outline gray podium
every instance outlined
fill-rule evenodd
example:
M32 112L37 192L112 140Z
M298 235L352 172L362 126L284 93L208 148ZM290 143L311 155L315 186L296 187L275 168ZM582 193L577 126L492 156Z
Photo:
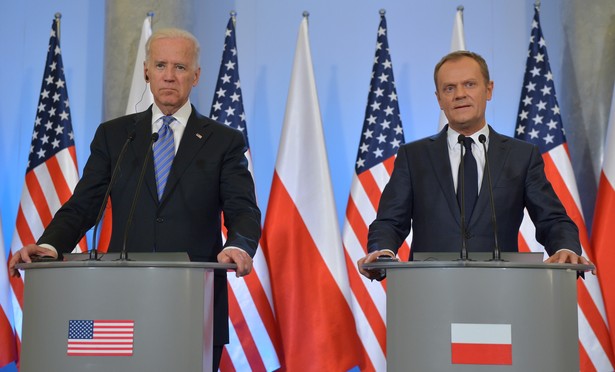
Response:
M511 262L451 261L416 261L410 262L372 263L364 267L387 270L387 371L458 371L462 372L499 371L579 371L577 302L576 285L577 271L593 269L593 266L583 265Z
M235 268L230 264L188 262L186 257L186 261L71 261L22 264L17 267L26 271L23 312L21 372L55 371L70 372L99 371L200 371L211 369L213 302L213 270ZM139 255L132 253L131 258Z

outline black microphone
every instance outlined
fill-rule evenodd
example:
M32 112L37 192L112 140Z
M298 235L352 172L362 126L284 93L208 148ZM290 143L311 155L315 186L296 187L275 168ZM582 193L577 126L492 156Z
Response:
M153 144L158 140L159 136L158 131L152 134L145 156L145 158L138 181L137 186L127 221L124 235L123 240L123 244L122 249L119 260L123 261L128 260L128 257L126 247L127 239L130 228L132 224L133 217L137 202L139 198L141 188L149 160L150 154L152 151Z
M129 134L122 148L115 166L113 170L111 178L104 197L103 202L101 206L95 222L92 239L92 249L90 252L89 260L98 260L98 253L96 247L96 237L98 228L103 214L108 202L108 198L117 177L122 160L129 144L134 140L136 134L134 131ZM91 256L93 252L94 257Z
M491 218L493 227L494 237L494 243L493 256L492 261L503 261L500 256L500 250L498 242L497 229L497 222L496 218L495 205L493 195L493 191L492 182L489 163L486 145L486 137L483 133L479 137L479 141L483 146L485 158L485 165L487 176L491 209Z
M465 151L464 141L466 136L461 133L458 137L458 142L461 146L461 155L459 171L460 173L458 188L458 195L461 195L460 211L461 217L461 232L462 242L460 256L460 260L464 261L468 260L467 245L467 229L466 225L465 194L465 185L464 162L464 149Z

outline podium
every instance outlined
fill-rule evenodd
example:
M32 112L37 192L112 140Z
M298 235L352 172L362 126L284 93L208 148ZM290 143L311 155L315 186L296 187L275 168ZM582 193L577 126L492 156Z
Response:
M577 272L594 269L592 265L555 264L515 262L449 261L415 261L365 264L365 268L387 270L387 371L457 371L461 372L500 371L579 371L577 301L576 284Z
M213 338L213 269L235 269L235 264L189 262L186 254L184 261L112 261L57 261L17 265L26 272L23 305L21 372L46 371L80 372L91 371L200 371L211 369ZM164 254L149 254L149 257L160 257L164 259ZM138 257L137 252L130 257Z

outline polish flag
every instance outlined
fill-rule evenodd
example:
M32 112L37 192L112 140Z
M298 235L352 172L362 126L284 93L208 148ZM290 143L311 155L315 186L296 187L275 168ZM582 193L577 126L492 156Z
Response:
M612 269L615 262L615 251L613 247L613 232L615 228L615 89L614 87L609 122L604 150L602 170L600 178L593 223L591 244L594 251L594 263L598 269L597 274L602 292L608 324L615 325L615 273ZM610 345L615 345L615 327L609 327ZM604 318L605 314L596 315ZM588 274L585 278L591 278Z
M283 369L289 371L346 371L358 365L360 344L350 303L351 296L328 164L308 37L308 21L306 15L301 22L293 66L283 126L263 232L262 247L270 272L273 301L280 330L284 358Z
M479 324L451 323L451 344L452 356L451 360L452 364L469 364L492 365L512 365L512 349L511 328L511 324Z

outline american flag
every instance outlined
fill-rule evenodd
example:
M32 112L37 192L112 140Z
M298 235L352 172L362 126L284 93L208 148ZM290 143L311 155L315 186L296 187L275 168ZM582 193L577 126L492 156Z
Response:
M131 320L69 320L68 329L67 356L132 356L133 352L134 334L135 321Z
M17 352L15 332L13 326L13 321L9 279L6 260L0 264L0 368L1 368L17 359ZM4 261L6 258L4 243L4 238L0 222L0 258Z
M270 371L280 368L278 353L280 347L278 330L273 310L268 268L260 247L259 246L253 263L254 271L246 277L238 278L232 273L228 273L230 342L224 349L220 367L221 371L250 370ZM211 118L242 131L247 145L248 135L239 76L237 50L235 36L235 18L232 14L226 28L225 42L219 74L210 115ZM252 160L248 145L247 157L250 171L253 175ZM227 235L223 227L223 236Z
M11 246L12 255L23 246L35 243L56 212L70 197L79 178L66 82L64 75L59 38L59 18L52 22L52 26L42 84L31 143L23 190L17 214L16 225ZM15 328L21 340L21 333L23 297L23 274L21 278L11 278L14 310ZM82 250L87 250L84 238L79 244Z
M365 116L346 213L346 217L343 232L343 242L349 279L352 291L353 311L358 332L363 345L361 369L381 371L386 370L386 290L384 283L373 283L358 273L356 261L367 254L367 238L368 226L376 218L376 212L382 191L390 178L397 150L405 142L394 79L387 35L387 26L384 12L382 12L377 35L376 49ZM409 246L407 241L399 252L400 258L407 260L409 253Z
M545 163L545 172L567 212L579 228L580 238L584 256L593 261L586 226L583 218L579 195L569 155L559 107L556 97L554 82L549 63L546 46L539 20L539 8L535 6L535 12L532 27L527 61L517 120L515 137L537 145ZM578 318L580 359L582 371L612 371L614 367L612 352L601 292L597 278L592 275L587 275L585 280L577 280L578 302L579 313ZM543 251L543 247L535 241L535 229L526 212L520 231L519 242L520 250Z

